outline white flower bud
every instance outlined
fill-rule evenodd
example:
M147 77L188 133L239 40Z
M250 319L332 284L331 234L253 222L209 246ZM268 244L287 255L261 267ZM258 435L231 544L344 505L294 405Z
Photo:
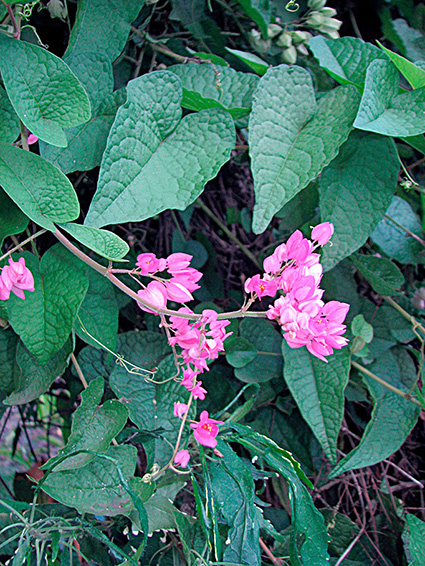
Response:
M50 14L51 18L58 18L64 20L66 19L67 13L67 9L66 7L61 0L50 0L47 5L47 8Z
M314 28L318 28L325 23L326 19L320 12L312 12L309 16L306 22L307 24L308 25Z
M272 39L277 36L282 32L283 28L277 24L271 23L268 27L268 37Z
M328 28L325 26L324 25L320 31L323 34L332 39L336 39L340 38L339 32L330 28Z
M290 65L295 64L295 63L297 59L297 52L296 47L292 46L283 50L281 57L282 62L286 63Z
M304 55L308 55L309 52L305 44L301 44L297 46L297 50L300 54Z
M292 43L292 35L288 33L282 33L276 41L276 44L282 47L286 47L287 48L291 47Z
M322 31L322 27L326 27L328 29L335 30L339 30L342 24L342 21L332 18L330 19L326 19L323 25L319 29L319 31Z
M308 32L306 32L297 30L292 32L292 41L295 46L299 45L306 42L307 40L307 36Z
M322 8L326 5L326 0L308 0L307 4L309 8L314 10L318 10Z
M321 9L320 12L322 14L327 18L331 18L337 15L337 11L333 8L329 7L325 7Z

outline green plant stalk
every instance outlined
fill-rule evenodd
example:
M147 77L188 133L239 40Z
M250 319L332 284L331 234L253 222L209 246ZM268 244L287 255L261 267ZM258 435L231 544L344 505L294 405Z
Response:
M213 212L198 198L195 205L200 207L223 231L234 243L236 243L243 253L255 264L257 268L261 269L261 265L255 255L243 244Z
M387 302L394 308L405 318L411 323L414 329L419 329L425 336L425 327L421 324L411 315L406 311L397 303L390 297L388 296L384 296L383 299Z
M414 404L419 407L421 407L421 403L419 402L409 394L402 391L396 387L390 384L375 374L371 372L366 368L354 361L351 361L351 365L358 370L364 374L371 378L377 382L381 385L397 395Z
M404 231L411 237L417 241L423 246L425 247L425 241L420 238L410 230L401 224L389 215L385 214L385 218L386 218L392 222L398 227Z

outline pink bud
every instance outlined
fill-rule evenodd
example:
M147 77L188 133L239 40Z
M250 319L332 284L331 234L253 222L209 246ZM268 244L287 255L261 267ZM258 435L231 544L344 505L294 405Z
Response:
M178 451L174 459L174 463L181 466L182 467L187 467L190 459L190 455L188 451L189 450L181 450L179 451Z
M332 223L328 222L324 222L319 224L313 228L311 236L313 240L317 241L320 246L325 245L330 239L334 232L334 227Z
M33 134L29 134L27 142L28 142L28 145L31 145L37 142L38 141L38 137Z
M188 409L188 405L184 403L178 402L174 402L174 416L181 418L186 414Z
M32 274L25 264L25 260L22 256L18 262L14 262L10 257L9 261L9 265L3 267L1 274L1 277L7 289L8 289L21 299L25 299L24 290L34 292L34 279Z
M189 266L193 256L183 253L173 253L167 258L168 272L172 273L186 269Z
M138 296L145 301L155 309L161 309L166 307L167 296L165 288L163 284L157 281L153 281L148 284L146 288L137 292ZM143 310L147 312L157 314L156 312L148 308L140 303L138 303L139 307Z

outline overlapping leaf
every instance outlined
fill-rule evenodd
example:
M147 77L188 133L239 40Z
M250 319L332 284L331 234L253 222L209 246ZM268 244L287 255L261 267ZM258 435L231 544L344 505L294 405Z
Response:
M129 247L126 242L122 240L119 236L114 233L109 231L72 223L61 224L61 228L65 230L81 243L101 256L112 261L119 261L128 253Z
M396 189L399 166L398 156L393 141L384 137L360 132L353 132L348 140L342 147L338 156L323 172L320 179L320 207L322 220L332 222L336 230L332 238L332 246L326 246L323 250L322 263L326 271L362 246L384 215L391 202Z
M24 214L21 211L5 192L0 187L0 248L2 245L5 237L23 232L27 226L29 221L28 217Z
M189 115L181 120L181 109L182 89L180 81L175 74L165 71L158 71L129 82L127 103L119 109L109 137L102 163L97 190L86 218L86 225L97 227L120 222L143 220L169 208L184 209L200 195L206 182L215 176L219 169L229 158L234 142L234 126L230 115L222 109L212 109Z
M55 230L53 222L68 222L76 219L79 214L79 205L77 196L72 185L65 175L55 167L34 153L27 152L11 145L0 141L0 184L9 196L28 217L41 226L49 230Z
M358 129L369 131L388 136L399 137L414 136L425 132L425 87L399 94L399 75L396 67L390 61L376 60L369 65L366 76L365 88L354 125Z
M396 294L399 288L404 282L404 276L396 265L388 259L369 255L363 255L357 254L352 256L352 261L360 272L367 280L378 294L383 295L392 295Z
M90 102L83 87L64 61L39 46L16 40L0 33L0 69L3 81L11 102L20 119L31 132L48 143L62 147L67 145L66 137L63 129L81 124L90 119Z
M350 354L348 348L343 349L328 358L328 364L314 357L305 348L291 349L283 340L282 347L285 362L284 367L284 375L285 381L304 418L321 444L327 456L331 462L336 463L337 439L341 425L344 409L344 390L348 382L350 369Z
M321 170L337 155L340 145L348 138L356 112L359 96L356 90L350 86L339 87L325 94L316 102L310 73L299 67L282 65L269 70L259 83L255 94L249 124L249 142L256 199L253 221L253 232L258 233L264 231L275 213L321 172Z
M8 143L14 142L18 137L20 131L19 120L12 106L5 90L0 87L0 135L2 140Z

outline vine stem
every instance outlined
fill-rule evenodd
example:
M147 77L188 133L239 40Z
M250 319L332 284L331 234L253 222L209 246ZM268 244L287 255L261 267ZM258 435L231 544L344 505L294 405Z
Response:
M416 405L421 408L421 404L409 394L402 391L396 387L387 382L358 363L354 361L350 361L352 366L357 369L361 372L374 380L387 389L408 401Z
M389 296L384 296L383 299L387 302L394 308L405 318L411 323L414 329L419 329L425 336L425 330L424 326L417 321L412 315L405 310Z
M387 214L385 214L385 218L386 218L392 222L398 227L401 229L423 246L425 247L425 241L423 240L410 230L401 224L396 220Z
M0 257L0 261L4 260L6 258L16 251L20 249L22 249L23 246L37 238L39 236L43 234L48 231L46 229L42 229L26 239L23 242L19 243L10 250L4 254Z
M164 308L158 308L143 299L135 292L113 274L111 269L100 264L91 258L70 242L66 236L56 227L54 234L59 241L72 253L96 271L107 278L113 284L131 298L155 313L164 315L177 317L197 321L202 319L202 314L191 313L191 314L182 313L175 310ZM240 310L224 313L220 313L216 319L220 320L249 317L260 318L265 318L267 314L265 311L246 311L239 309Z

